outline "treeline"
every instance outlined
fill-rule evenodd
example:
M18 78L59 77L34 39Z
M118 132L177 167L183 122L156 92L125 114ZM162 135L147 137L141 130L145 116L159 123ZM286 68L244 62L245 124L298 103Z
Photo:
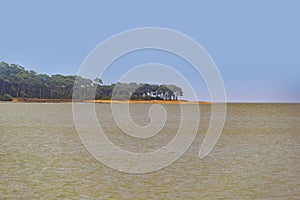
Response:
M178 100L183 96L183 92L181 88L174 85L155 85L140 83L128 83L130 84L124 83L116 83L118 84L113 84L109 86L101 86L97 88L96 97L96 99L107 99L105 98L120 100L125 100L129 99L134 100ZM108 93L106 93L106 87L109 87L108 91L111 91ZM109 89L113 87L113 90Z
M125 99L140 100L138 99L149 100L153 99L166 100L178 100L183 96L183 92L181 88L174 85L156 85L137 83L120 83L108 85L103 85L102 80L98 78L94 80L87 79L82 77L73 75L67 76L57 74L55 75L39 74L32 70L25 70L24 67L14 64L9 64L4 62L0 62L0 100L11 100L11 98L29 98L52 99L72 99L73 91L75 97L82 100L92 98L90 97L95 97L95 99L117 99L121 100Z

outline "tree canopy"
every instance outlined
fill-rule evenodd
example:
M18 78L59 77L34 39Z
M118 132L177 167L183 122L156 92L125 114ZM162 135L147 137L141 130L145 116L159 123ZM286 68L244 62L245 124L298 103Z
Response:
M180 87L173 85L156 85L144 83L118 83L105 86L100 78L93 80L74 75L70 75L66 76L58 74L52 75L50 76L46 74L39 74L32 70L27 70L23 67L15 64L9 64L4 62L0 62L0 99L11 99L8 97L23 98L57 99L72 99L73 91L76 91L75 98L84 99L88 99L92 96L96 99L111 99L124 100L128 99L137 100L149 100L153 99L166 100L178 100L183 96L183 92Z

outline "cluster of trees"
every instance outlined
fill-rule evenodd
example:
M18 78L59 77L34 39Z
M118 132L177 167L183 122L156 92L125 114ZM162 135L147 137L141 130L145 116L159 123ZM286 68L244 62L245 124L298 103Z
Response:
M8 64L4 62L0 62L0 96L9 95L13 97L20 98L31 98L68 99L72 97L72 90L73 86L76 76L69 76L55 75L49 76L45 74L39 74L32 70L28 71L22 67L18 65L14 64Z
M124 83L117 83L117 84L112 87L114 87L112 95L112 99L117 99L122 100L126 99L137 100L141 99L144 100L178 100L183 96L183 92L181 88L174 85L155 85L140 83L128 83L130 84ZM103 94L101 91L96 93L98 94Z
M183 92L181 88L174 85L156 85L132 83L120 83L108 85L103 85L102 80L98 78L92 80L77 76L72 75L68 76L58 75L60 74L53 75L39 74L31 70L25 70L24 67L14 64L9 64L4 62L0 62L0 100L8 100L12 97L21 98L61 99L71 99L74 91L74 97L81 99L90 99L91 97L95 97L95 99L130 99L137 100L141 99L148 100L152 99L171 100L177 100L181 98L183 94Z

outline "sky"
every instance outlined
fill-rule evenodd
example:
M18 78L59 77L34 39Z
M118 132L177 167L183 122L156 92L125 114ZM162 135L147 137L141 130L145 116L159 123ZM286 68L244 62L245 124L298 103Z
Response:
M147 1L75 1L67 0L35 1L31 0L23 1L12 0L8 1L0 0L0 26L0 61L18 64L39 73L54 74L76 74L84 60L97 45L113 35L130 29L146 27L159 27L171 29L181 32L192 38L204 47L215 63L219 70L224 83L228 102L300 102L300 28L299 24L300 14L300 1L294 0L281 1L271 0L261 1L257 0L245 1L232 0L222 1L161 1L157 0ZM128 70L144 63L154 62L170 65L176 65L179 70L184 68L185 77L195 90L198 100L209 100L209 94L201 77L194 77L192 67L171 55L157 51L142 51L118 60L110 67L106 76L102 77L106 85L120 78L115 75ZM142 73L139 78L144 76L145 80L149 80L149 74ZM162 79L167 83L175 79L169 78ZM190 95L185 95L185 99L192 99Z

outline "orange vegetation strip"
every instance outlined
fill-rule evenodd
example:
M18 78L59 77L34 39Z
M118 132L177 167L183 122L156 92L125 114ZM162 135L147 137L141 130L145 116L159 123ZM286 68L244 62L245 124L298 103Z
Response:
M185 101L167 100L123 100L125 101L117 100L87 100L83 102L94 103L98 103L109 104L113 103L124 104L128 103L131 104L212 104L209 102L193 102Z

